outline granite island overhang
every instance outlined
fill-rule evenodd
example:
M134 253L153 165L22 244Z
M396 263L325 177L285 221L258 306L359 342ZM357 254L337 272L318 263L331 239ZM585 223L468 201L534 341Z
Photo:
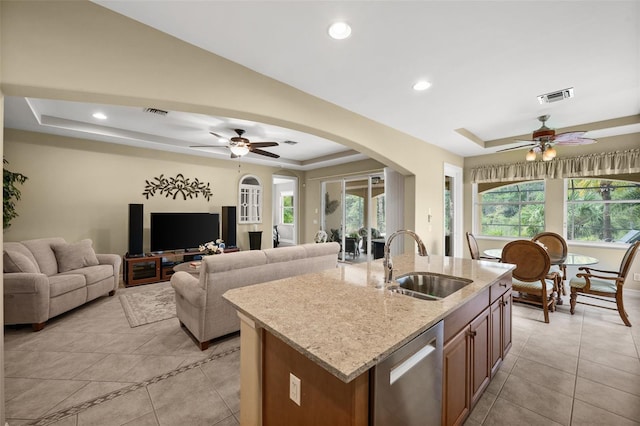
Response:
M393 256L395 277L414 271L435 273L471 279L472 283L442 300L427 301L391 292L386 288L381 259L361 264L341 265L334 269L231 290L223 295L240 313L314 362L342 381L348 383L427 329L463 305L500 278L510 273L514 266L509 264L432 255L424 257L413 254Z

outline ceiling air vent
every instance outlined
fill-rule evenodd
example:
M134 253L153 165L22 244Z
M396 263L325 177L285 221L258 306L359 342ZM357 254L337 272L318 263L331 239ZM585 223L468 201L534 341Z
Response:
M150 107L144 109L144 112L158 115L162 116L166 116L168 113L168 111L163 110L155 108L150 108Z
M285 144L292 145L294 145L298 144L298 142L290 140L286 140L282 142Z
M540 104L551 103L561 101L565 99L571 98L574 96L574 92L573 88L568 88L562 90L541 95L540 94L537 98Z

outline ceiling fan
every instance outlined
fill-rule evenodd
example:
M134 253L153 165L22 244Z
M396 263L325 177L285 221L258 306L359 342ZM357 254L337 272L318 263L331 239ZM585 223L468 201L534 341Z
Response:
M238 136L230 137L227 147L231 152L231 158L236 158L241 157L251 152L257 154L273 158L278 158L281 156L261 149L260 148L279 146L278 142L252 142L242 136L246 131L242 129L233 129ZM217 148L210 145L196 145L189 147L193 148ZM223 137L213 132L209 133L223 140Z
M498 151L499 152L512 150L530 146L532 147L526 155L526 161L535 161L537 153L542 154L543 161L549 161L556 157L556 151L553 145L565 145L569 146L589 144L595 143L597 140L583 137L586 131L578 131L561 133L556 135L555 130L547 127L545 123L549 119L549 115L538 116L538 120L542 123L541 127L533 132L531 140L521 140L521 142L529 142L528 144L522 145L516 147L503 149Z

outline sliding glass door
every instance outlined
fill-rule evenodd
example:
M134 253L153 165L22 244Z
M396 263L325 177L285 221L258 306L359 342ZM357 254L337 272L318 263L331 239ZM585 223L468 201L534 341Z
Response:
M385 217L385 193L384 178L382 174L377 174L362 177L346 178L334 181L323 182L323 229L327 232L329 241L338 241L341 245L341 256L342 261L361 262L373 258L372 249L374 244L384 243L384 237L386 228Z

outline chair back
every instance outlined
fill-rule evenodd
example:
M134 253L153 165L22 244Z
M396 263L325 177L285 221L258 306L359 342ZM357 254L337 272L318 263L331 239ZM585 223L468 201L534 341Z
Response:
M551 265L549 256L546 250L537 243L527 240L517 240L509 243L503 247L501 261L504 263L516 264L516 268L513 271L513 277L521 281L528 282L532 282L544 280L548 273Z
M619 277L625 281L630 268L639 249L640 245L640 241L637 241L628 248L621 262Z
M532 238L532 241L542 243L546 248L549 255L555 259L557 258L557 263L563 263L566 261L568 250L567 244L564 238L560 235L556 233L552 232L543 232L536 235Z
M466 232L466 236L470 253L472 259L476 260L480 258L479 249L477 242L477 241L473 235L472 233Z

